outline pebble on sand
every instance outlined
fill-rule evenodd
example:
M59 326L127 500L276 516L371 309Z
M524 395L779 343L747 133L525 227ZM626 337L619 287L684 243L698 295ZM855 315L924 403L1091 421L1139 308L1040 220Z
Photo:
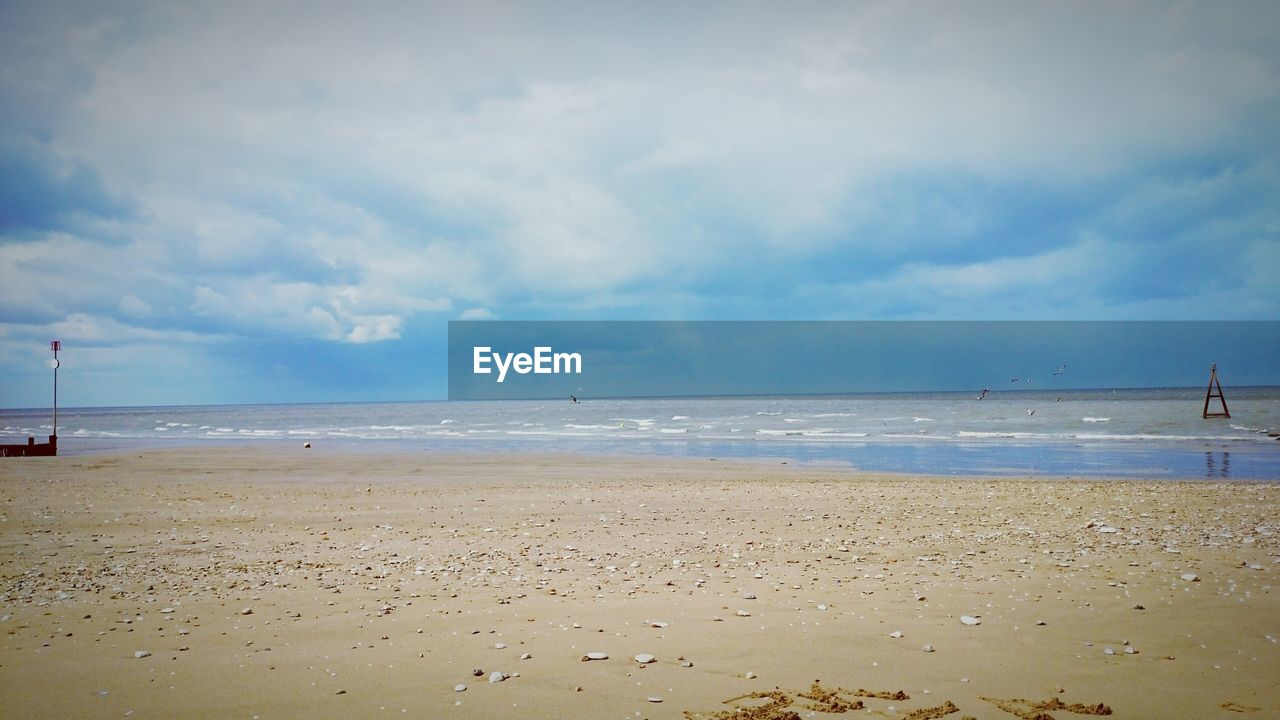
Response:
M464 684L460 683L454 686L454 692L461 692L465 691L468 687Z
M247 607L240 610L240 615L249 615L253 613L253 607Z
M135 658L144 658L150 656L152 653L149 651L144 650L140 650L133 653Z
M961 622L966 625L975 626L981 624L981 620L973 616L964 615L959 618Z
M899 639L903 637L903 633L899 630L895 630L889 634L889 637L896 639Z
M754 679L758 676L757 675L756 673L752 671L748 671L745 675L746 680L747 679Z
M601 652L588 652L581 657L581 661L605 660L609 657L607 653Z
M662 697L652 696L647 699L651 703L659 703L663 702Z
M742 617L750 617L750 612L743 610L738 610L736 613L737 616Z
M935 651L934 647L930 644L926 644L922 646L921 650L927 653L931 653Z
M1197 574L1193 573L1185 573L1181 575L1181 579L1188 582L1200 582L1200 579Z
M656 658L653 654L641 653L634 656L635 661L640 664L647 664L655 662Z
M509 676L501 671L494 671L489 675L488 680L489 683L497 683L505 681Z

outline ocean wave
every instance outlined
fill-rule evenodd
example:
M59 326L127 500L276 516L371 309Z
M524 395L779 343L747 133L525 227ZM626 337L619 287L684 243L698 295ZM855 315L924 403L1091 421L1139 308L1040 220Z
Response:
M801 434L806 437L823 438L865 438L869 436L869 433L863 432L845 432L823 431L803 431Z
M1080 419L1084 422L1091 423L1108 422L1112 419L1108 417L1084 417Z
M1005 438L1008 439L1030 439L1040 437L1051 437L1041 433L1036 433L1021 431L958 431L955 436L960 438L987 439Z
M1260 438L1245 436L1219 435L1179 435L1142 433L1120 434L1096 433L1082 433L1071 436L1075 439L1097 441L1137 441L1188 442L1192 441L1207 442L1251 442L1265 440Z

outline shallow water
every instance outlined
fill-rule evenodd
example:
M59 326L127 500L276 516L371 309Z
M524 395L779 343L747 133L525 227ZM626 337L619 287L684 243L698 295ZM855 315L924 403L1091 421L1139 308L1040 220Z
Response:
M312 444L347 451L400 449L491 452L534 451L752 458L831 463L868 470L991 475L1022 474L1087 475L1106 477L1220 477L1278 480L1280 472L1280 387L1229 389L1227 400L1233 417L1202 419L1203 389L1173 389L1061 391L992 391L979 401L975 393L920 393L840 396L625 399L534 401L438 402L59 409L60 450L65 454L126 448L233 442ZM29 435L42 438L52 431L49 411L0 410L0 439L17 443Z

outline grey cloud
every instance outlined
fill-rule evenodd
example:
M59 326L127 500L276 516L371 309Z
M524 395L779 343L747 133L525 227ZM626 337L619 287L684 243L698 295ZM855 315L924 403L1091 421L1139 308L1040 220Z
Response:
M99 172L85 162L66 158L54 148L29 136L0 138L0 241L13 237L16 231L65 229L85 220L96 219L122 220L138 216L138 206L120 193L109 188Z

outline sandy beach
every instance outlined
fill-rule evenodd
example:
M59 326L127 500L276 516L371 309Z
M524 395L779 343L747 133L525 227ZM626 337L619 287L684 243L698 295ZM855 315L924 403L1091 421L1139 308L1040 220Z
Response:
M843 712L892 718L1153 718L1280 717L1280 486L1263 483L941 478L867 474L773 463L569 456L331 453L320 450L236 448L0 461L0 694L5 718L822 718Z

